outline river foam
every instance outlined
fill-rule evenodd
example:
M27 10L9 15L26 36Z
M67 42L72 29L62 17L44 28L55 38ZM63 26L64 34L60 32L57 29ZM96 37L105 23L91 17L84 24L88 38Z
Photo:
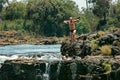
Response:
M61 45L33 45L25 44L23 45L12 45L4 46L0 46L0 63L2 63L7 60L22 59L29 59L34 58L38 60L43 60L50 61L57 60L61 60L61 58L60 49Z

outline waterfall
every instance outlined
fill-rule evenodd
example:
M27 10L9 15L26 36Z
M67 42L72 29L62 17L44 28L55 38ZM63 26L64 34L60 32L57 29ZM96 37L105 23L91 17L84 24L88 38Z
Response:
M57 80L60 80L58 79L59 77L61 66L61 61L59 61L57 68Z
M2 66L0 62L0 64L0 69Z
M43 75L43 79L41 80L49 80L49 76L50 68L50 64L48 63L46 63L46 69L44 74Z

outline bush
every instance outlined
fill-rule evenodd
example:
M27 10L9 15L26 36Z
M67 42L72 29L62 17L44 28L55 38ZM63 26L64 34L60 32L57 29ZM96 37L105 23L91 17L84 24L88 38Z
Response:
M104 31L100 31L97 33L101 36L104 36L105 34L105 32Z
M91 43L92 50L91 48L92 51L98 49L99 48L97 40L92 40Z
M24 40L27 41L31 40L30 39L30 36L24 36Z
M111 53L111 48L113 48L109 45L105 45L100 48L101 52L101 54L110 55Z
M11 38L7 41L9 42L12 43L17 43L18 41L13 38Z

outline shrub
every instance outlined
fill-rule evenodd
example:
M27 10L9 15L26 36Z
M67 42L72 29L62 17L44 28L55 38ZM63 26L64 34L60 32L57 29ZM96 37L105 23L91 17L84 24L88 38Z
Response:
M13 39L15 38L10 38L8 41L8 42L13 43L17 43L17 40Z
M113 48L109 45L105 45L100 48L101 52L101 54L110 55L111 53L111 48Z
M24 40L27 41L31 40L30 39L30 36L24 36Z
M3 33L5 34L3 35L8 36L13 36L18 33L16 32L18 31L12 30L10 30Z
M120 28L118 28L118 32L120 32Z
M92 51L98 49L99 48L97 40L92 40L91 43L92 50L91 48Z
M101 36L105 35L105 32L104 31L100 31L97 33Z

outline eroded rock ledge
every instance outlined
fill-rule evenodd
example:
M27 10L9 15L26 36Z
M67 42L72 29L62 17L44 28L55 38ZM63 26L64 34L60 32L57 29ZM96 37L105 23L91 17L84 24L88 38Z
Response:
M23 59L11 60L5 61L5 62L2 66L0 70L0 80L84 80L88 79L93 80L109 80L106 78L108 78L112 80L119 80L120 78L120 56L116 56L116 59L108 57L98 56L88 56L83 59L78 60L60 61L55 61L51 62L38 60L34 59ZM106 75L108 76L107 77L103 74L107 71L104 71L102 65L101 67L101 62L103 61L107 61L110 65L112 69L110 73ZM50 79L47 79L48 78Z
M68 56L79 56L83 58L88 55L96 56L97 55L112 55L114 57L116 55L120 55L120 30L114 30L112 31L108 31L110 32L106 31L106 32L100 31L96 33L89 34L85 34L81 35L78 37L77 37L76 41L72 42L72 43L69 41L65 41L62 43L61 50L61 54L65 56L67 55Z

